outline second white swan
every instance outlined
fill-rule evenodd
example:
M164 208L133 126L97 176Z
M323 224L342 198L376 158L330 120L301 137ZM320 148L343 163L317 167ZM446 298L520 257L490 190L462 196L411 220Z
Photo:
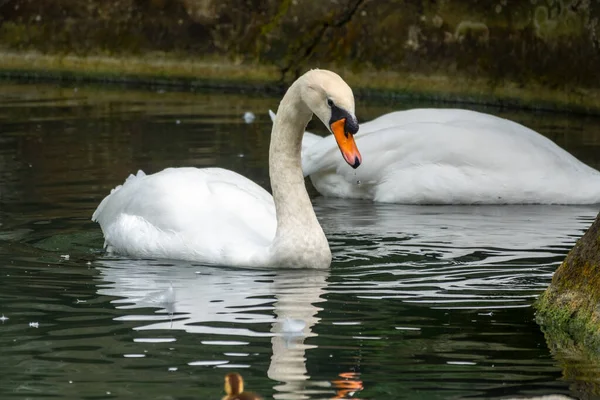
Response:
M335 197L368 199L376 201L415 204L600 204L600 172L584 164L547 138L518 123L491 115L462 109L413 109L386 114L372 121L361 124L361 131L355 138L366 160L359 170L354 171L341 163L334 157L335 143L332 137L322 137L306 132L302 144L302 162L304 174L309 177L316 189L323 195Z

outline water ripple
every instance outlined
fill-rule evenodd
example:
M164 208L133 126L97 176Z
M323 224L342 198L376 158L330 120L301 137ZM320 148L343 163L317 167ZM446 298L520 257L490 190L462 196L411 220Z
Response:
M356 398L501 398L534 394L575 393L563 379L560 365L552 358L529 306L548 283L555 268L598 211L598 207L493 206L429 207L372 204L368 202L315 198L315 209L331 244L334 260L329 271L255 271L171 262L110 257L103 255L101 230L88 219L101 198L138 167L150 173L172 165L221 166L239 171L268 188L266 161L271 123L265 111L276 106L278 99L210 94L159 93L43 86L5 85L0 93L0 285L0 397L9 399L188 398L221 398L223 374L241 368L250 388L269 398L306 399L345 398L350 388ZM550 133L597 165L597 153L579 145L577 132L566 133L566 125L584 126L588 136L597 131L597 123L576 118L567 124L552 123ZM240 115L251 109L258 117L252 125L244 124ZM535 127L537 116L523 113L515 115ZM378 106L369 107L371 117L390 110ZM581 366L594 373L594 366Z
M423 207L396 205L372 205L359 201L346 201L318 198L316 203L325 227L335 232L331 236L337 261L346 267L339 280L329 286L329 291L335 293L347 292L363 298L382 299L401 299L408 302L449 309L458 308L487 309L527 307L550 280L553 272L573 241L590 225L598 210L597 206L583 207L544 206L540 207L514 206L503 207L491 206L437 206Z

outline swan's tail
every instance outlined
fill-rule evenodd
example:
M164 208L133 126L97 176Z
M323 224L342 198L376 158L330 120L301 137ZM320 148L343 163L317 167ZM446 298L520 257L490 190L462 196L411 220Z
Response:
M105 197L94 212L92 216L92 221L96 222L100 222L101 216L110 198L116 193L124 186L146 176L146 175L142 170L138 170L137 175L130 174L122 185L117 186L111 190L110 194Z

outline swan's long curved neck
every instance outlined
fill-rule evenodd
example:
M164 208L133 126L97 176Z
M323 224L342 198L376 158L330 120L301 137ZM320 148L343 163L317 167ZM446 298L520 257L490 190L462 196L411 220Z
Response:
M301 97L303 80L299 79L291 86L282 100L279 107L272 131L269 155L269 171L277 218L277 231L273 245L275 251L278 247L285 252L298 252L307 247L323 249L324 245L329 252L327 241L319 224L306 189L301 164L301 143L304 130L313 114Z

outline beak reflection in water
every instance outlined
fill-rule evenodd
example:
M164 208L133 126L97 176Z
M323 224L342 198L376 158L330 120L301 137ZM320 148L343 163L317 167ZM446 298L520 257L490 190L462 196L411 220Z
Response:
M349 398L353 396L358 392L363 390L363 383L360 379L360 374L355 372L347 372L341 373L339 375L341 379L335 380L331 382L333 386L336 390L336 396L331 399L345 399ZM356 398L356 400L361 400L357 398Z

